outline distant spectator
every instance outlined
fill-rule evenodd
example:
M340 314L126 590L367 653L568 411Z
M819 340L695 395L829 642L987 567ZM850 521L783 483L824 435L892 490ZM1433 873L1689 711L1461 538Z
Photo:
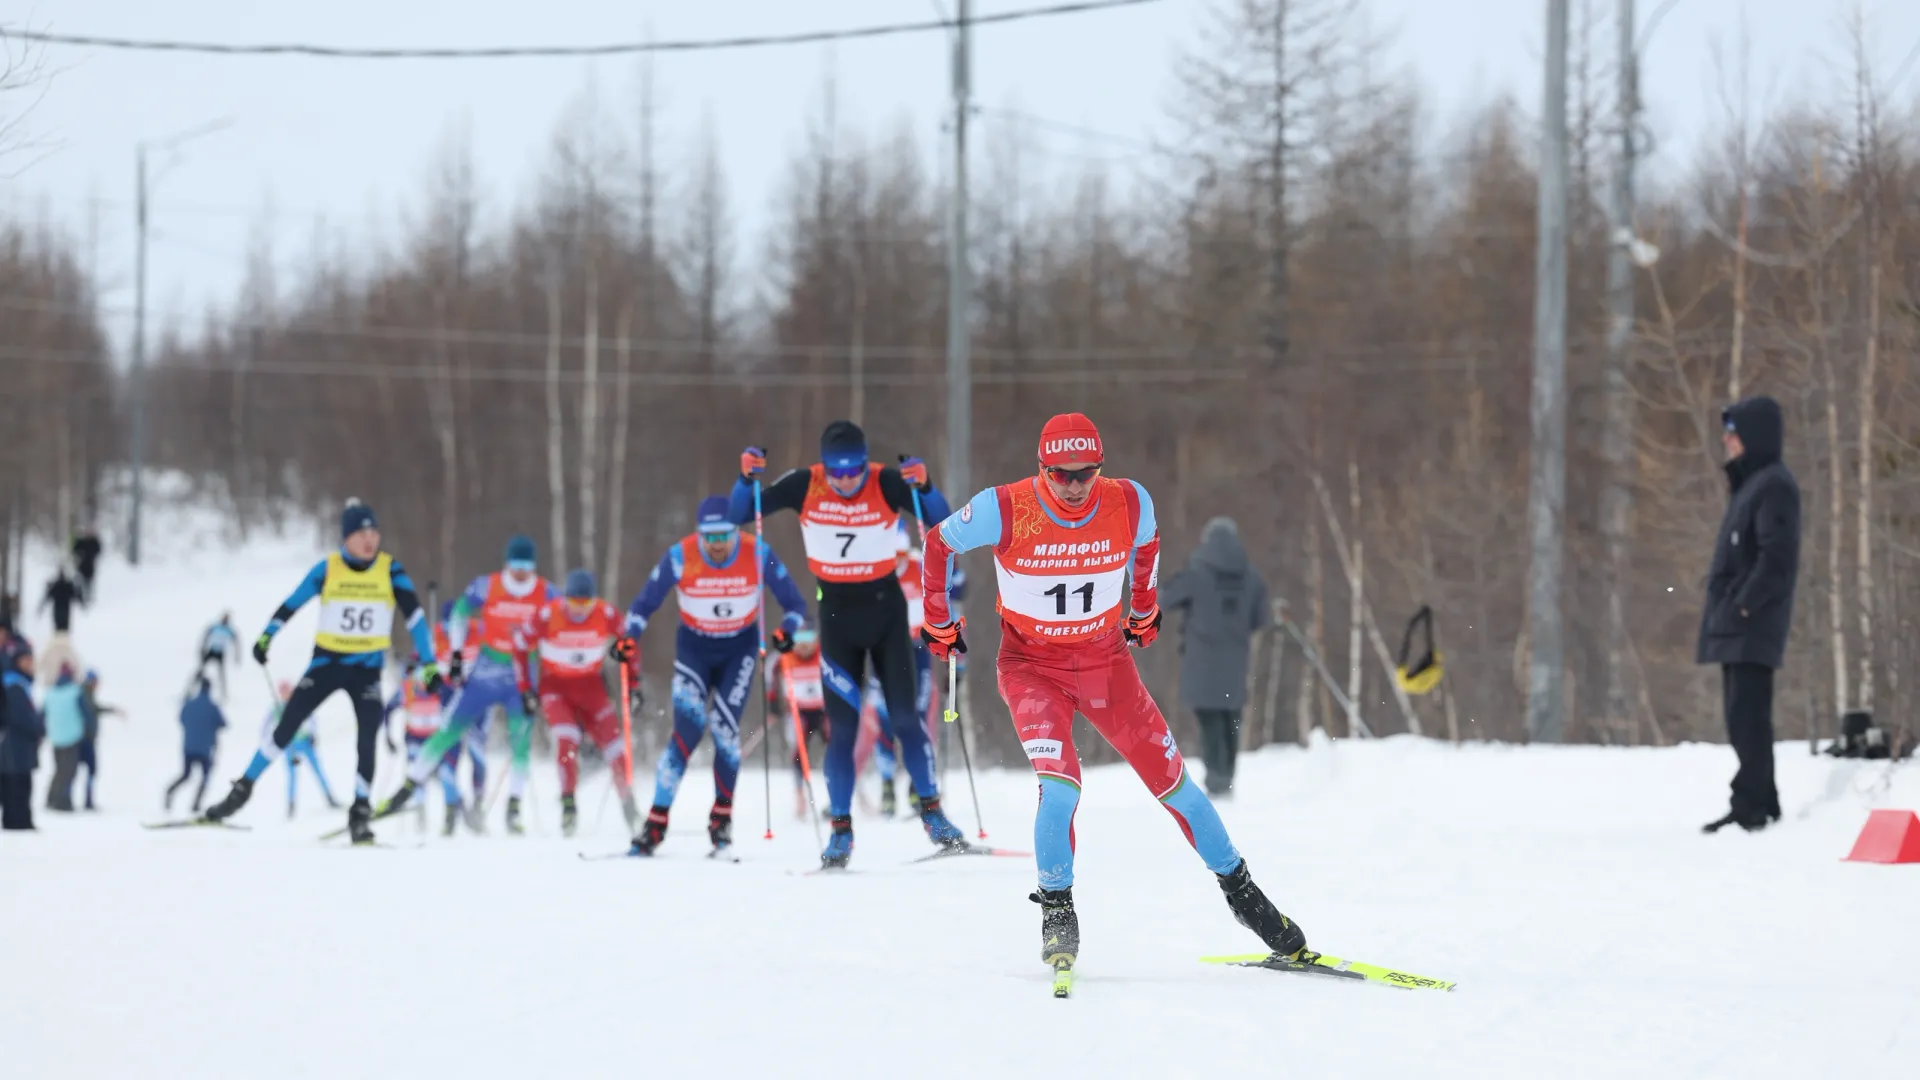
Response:
M1180 702L1196 713L1201 733L1206 789L1214 796L1229 794L1233 782L1247 685L1251 637L1268 622L1267 586L1250 564L1232 519L1218 516L1205 524L1199 545L1186 566L1162 588L1160 599L1164 610L1182 612Z
M198 681L194 695L183 704L180 719L183 730L183 773L166 791L165 806L170 810L172 800L178 789L187 783L196 764L201 770L200 781L191 806L196 813L200 811L208 784L219 731L227 725L219 706L212 699L210 681L203 677Z
M71 668L63 667L57 673L54 684L45 694L42 705L44 728L54 756L54 773L46 797L47 809L59 812L72 812L71 791L86 730L86 721L83 691Z
M0 620L0 672L16 670L18 658L22 655L33 656L34 650L30 641L16 629L10 619Z
M1709 834L1734 823L1751 832L1763 828L1782 816L1774 775L1773 676L1784 660L1796 586L1801 528L1801 503L1797 482L1782 460L1784 428L1781 407L1771 398L1755 396L1725 408L1721 419L1731 497L1718 534L1709 573L1695 662L1722 666L1726 728L1740 765L1731 784L1730 812L1704 827Z
M72 608L77 603L84 607L86 603L85 588L70 575L66 566L62 565L49 582L38 610L44 611L52 607L55 635L61 635L70 632Z
M95 584L98 561L102 551L102 545L93 527L83 525L76 533L71 543L70 550L71 559L90 603L96 597Z
M100 703L97 698L99 677L96 671L88 670L81 683L86 720L86 733L81 745L79 764L88 769L84 795L84 810L91 811L96 809L94 795L98 769L98 756L97 745L100 718L109 715L122 715L121 709Z
M220 686L220 700L224 702L227 698L227 665L238 660L238 637L232 625L230 612L223 612L219 621L208 628L203 635L198 676L206 679L208 664L212 665L218 677Z
M33 655L28 651L14 654L8 667L0 675L0 788L0 830L32 830L32 773L37 769L39 746L45 728L32 698Z

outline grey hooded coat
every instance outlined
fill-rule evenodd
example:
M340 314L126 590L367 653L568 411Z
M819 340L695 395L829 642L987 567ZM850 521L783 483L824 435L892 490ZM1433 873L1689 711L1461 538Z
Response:
M1180 703L1191 709L1242 709L1245 705L1251 636L1268 624L1268 595L1265 583L1249 561L1231 518L1212 518L1203 529L1201 541L1184 570L1173 576L1161 590L1160 601L1164 611L1182 613Z

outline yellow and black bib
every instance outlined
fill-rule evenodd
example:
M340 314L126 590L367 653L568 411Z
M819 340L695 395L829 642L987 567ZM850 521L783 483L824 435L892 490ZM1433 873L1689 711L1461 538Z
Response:
M395 597L392 580L392 556L381 552L365 570L356 570L336 551L328 557L326 573L320 592L319 627L315 640L316 647L337 653L366 653L386 650L390 645Z

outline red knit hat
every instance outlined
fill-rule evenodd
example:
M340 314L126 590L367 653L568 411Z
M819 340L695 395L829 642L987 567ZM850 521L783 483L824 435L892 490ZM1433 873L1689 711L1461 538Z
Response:
M1043 427L1039 444L1039 461L1044 466L1054 466L1096 464L1103 463L1103 449L1098 430L1087 416L1078 412L1056 415Z

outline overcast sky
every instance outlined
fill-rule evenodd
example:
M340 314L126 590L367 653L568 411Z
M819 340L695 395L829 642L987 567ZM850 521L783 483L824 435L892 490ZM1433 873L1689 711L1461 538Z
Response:
M251 233L266 228L282 267L294 264L324 218L331 236L391 236L419 193L436 149L455 126L466 126L491 213L503 216L534 184L565 108L592 80L608 110L627 108L635 95L637 60L340 60L203 56L52 47L45 57L58 72L28 122L49 145L28 167L0 183L0 199L17 213L44 211L93 244L116 338L131 306L134 145L224 117L235 125L190 144L156 186L149 301L160 319L178 321L235 290ZM226 42L298 41L338 45L434 46L589 43L643 38L691 39L916 20L933 16L951 0L437 0L278 0L62 0L32 4L0 2L0 22L58 32ZM837 44L662 55L657 64L664 160L681 160L704 111L714 116L740 228L741 271L751 274L760 229L830 66L837 74L842 125L878 134L904 122L933 154L949 89L945 35L931 33ZM1069 124L1140 138L1168 130L1173 62L1214 0L1163 0L1143 6L985 27L975 31L975 99ZM1833 93L1842 51L1838 25L1854 0L1677 0L1652 37L1643 62L1643 93L1658 143L1651 176L1675 175L1719 118L1710 42L1734 43L1743 6L1753 47L1756 96L1776 100ZM1545 0L1368 0L1371 22L1393 36L1387 64L1410 69L1427 94L1437 136L1467 111L1505 93L1538 110ZM1882 70L1892 72L1920 42L1920 0L1864 0ZM1028 132L1040 152L1064 169L1092 157L1128 159L1132 148L1049 129ZM1041 5L1044 0L979 0L978 14ZM1613 0L1588 0L1604 16L1599 46L1611 50ZM1920 90L1920 72L1903 80L1897 96L1910 102ZM1637 0L1643 23L1662 0Z

